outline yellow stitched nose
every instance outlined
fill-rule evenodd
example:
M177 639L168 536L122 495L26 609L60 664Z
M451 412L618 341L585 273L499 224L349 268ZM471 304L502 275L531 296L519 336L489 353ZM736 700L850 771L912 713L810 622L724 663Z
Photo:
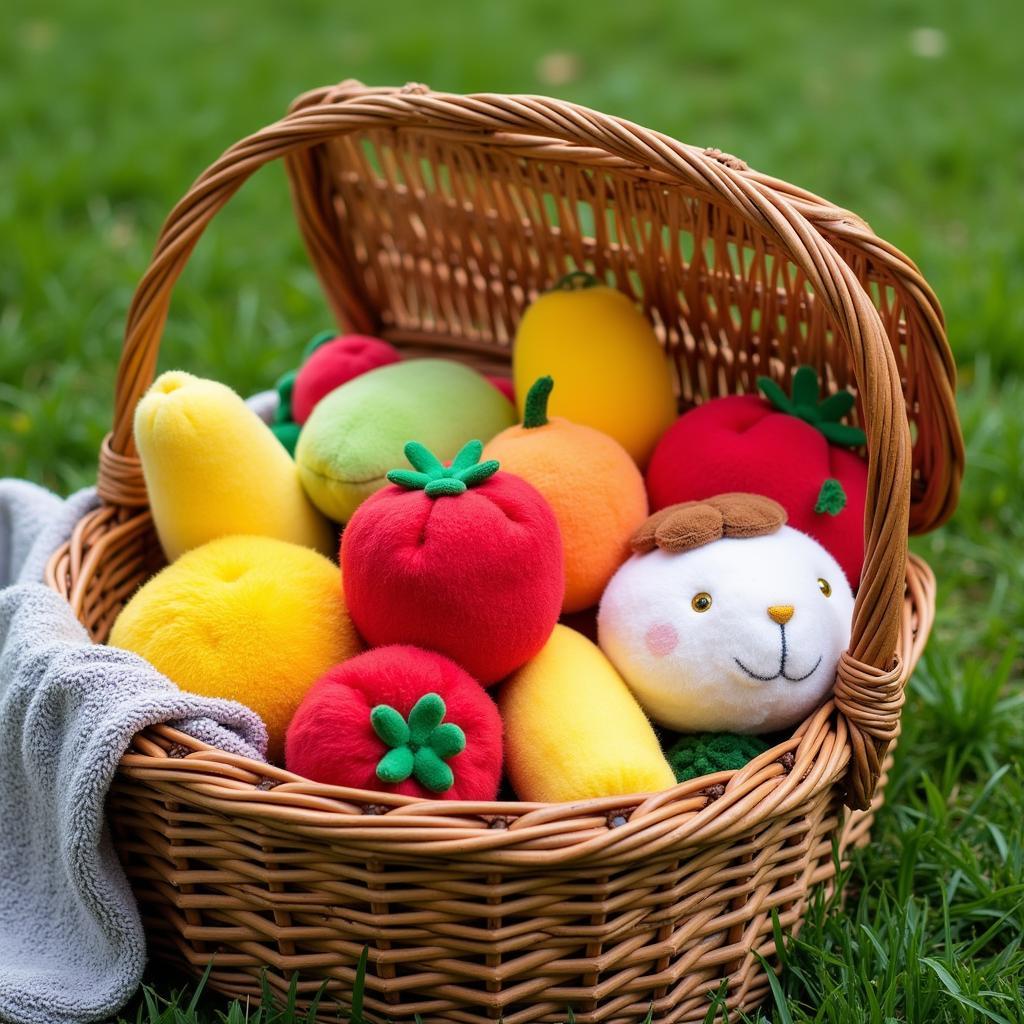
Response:
M780 625L785 625L792 617L794 613L794 606L790 605L776 605L774 606L769 606L767 610L768 614L773 621Z

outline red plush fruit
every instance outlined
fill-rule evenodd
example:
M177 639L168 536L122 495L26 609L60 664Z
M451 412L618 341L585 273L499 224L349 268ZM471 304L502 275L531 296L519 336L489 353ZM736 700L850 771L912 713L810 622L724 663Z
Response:
M392 484L362 503L343 533L340 555L346 599L354 623L371 646L408 642L449 656L487 686L519 668L543 648L557 621L564 595L563 553L558 525L550 506L532 486L513 474L502 473L494 459L480 464L481 441L467 443L447 468L418 442L407 443L404 452L415 470L393 470L387 475Z
M515 399L514 386L512 380L508 377L496 375L488 375L487 378L491 384L509 399L514 405Z
M407 645L373 649L332 668L311 687L293 718L286 736L286 763L289 770L317 782L360 789L378 790L429 799L493 800L497 796L502 770L502 723L498 709L479 683L452 661L436 653Z
M865 436L860 429L838 422L853 406L854 395L843 390L819 402L819 382L812 367L802 367L794 373L792 398L770 379L762 377L758 382L767 399L754 395L732 396L711 400L683 414L659 441L647 470L647 484L652 512L680 502L704 499L726 492L754 492L770 497L786 507L789 525L813 537L836 558L854 589L859 583L864 557L864 512L867 483L867 462L849 448L864 444Z
M301 425L305 423L317 403L329 393L348 381L376 368L400 361L401 355L393 346L378 338L354 334L335 337L316 346L297 372L291 395L291 409L294 422Z

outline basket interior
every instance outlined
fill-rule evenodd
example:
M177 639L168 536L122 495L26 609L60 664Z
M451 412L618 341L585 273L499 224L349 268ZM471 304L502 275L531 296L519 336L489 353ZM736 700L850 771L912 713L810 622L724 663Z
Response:
M756 391L756 378L764 373L783 381L798 365L813 365L827 391L856 387L847 346L801 268L743 210L742 197L726 205L719 196L606 152L538 136L458 132L418 125L367 129L338 136L291 164L300 224L331 303L343 322L364 324L407 350L451 355L491 372L507 365L518 319L531 299L571 270L586 270L632 297L650 318L672 361L681 410L710 397ZM936 300L909 259L874 236L862 221L801 192L834 230L835 249L854 271L880 313L898 367L914 442L911 531L928 531L949 515L956 503L961 446L951 390L954 370ZM862 423L860 402L850 418Z

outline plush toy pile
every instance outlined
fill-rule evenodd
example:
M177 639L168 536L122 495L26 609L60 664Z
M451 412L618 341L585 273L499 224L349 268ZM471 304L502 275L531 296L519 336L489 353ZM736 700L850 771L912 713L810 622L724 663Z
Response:
M822 399L815 370L801 366L789 380L759 379L761 393L709 400L677 417L672 373L655 332L628 297L576 272L527 307L512 350L513 383L441 358L405 358L384 339L324 332L307 345L296 368L279 379L277 411L269 427L227 386L177 371L162 374L136 408L135 432L156 531L169 564L131 597L112 628L110 642L143 655L185 690L245 702L261 714L270 734L269 756L315 782L424 799L551 802L655 792L691 779L741 769L827 700L850 627L861 570L866 473L862 431L846 421L855 397L843 390Z

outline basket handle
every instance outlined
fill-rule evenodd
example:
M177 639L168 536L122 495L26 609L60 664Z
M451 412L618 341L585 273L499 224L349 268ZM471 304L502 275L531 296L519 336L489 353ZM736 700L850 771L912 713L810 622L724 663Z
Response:
M703 151L617 118L545 97L492 95L461 96L431 92L418 84L399 89L371 89L350 81L300 98L287 116L232 146L199 177L166 219L152 258L131 302L116 383L113 429L101 448L98 488L104 500L127 510L145 508L148 499L132 436L134 408L152 381L173 287L207 224L256 169L277 158L302 159L312 147L355 130L427 127L476 139L507 133L544 137L565 145L591 147L671 176L691 189L732 205L798 265L847 345L864 415L869 465L865 523L866 548L863 580L856 600L850 648L840 660L835 689L835 705L848 721L852 756L847 785L847 804L861 808L869 806L887 747L898 733L902 693L902 667L895 658L905 586L911 466L911 439L898 369L878 312L847 263L787 198ZM369 328L374 315L338 273L331 282L348 289L341 302L360 330ZM294 194L298 214L317 197ZM338 243L323 238L325 252Z

